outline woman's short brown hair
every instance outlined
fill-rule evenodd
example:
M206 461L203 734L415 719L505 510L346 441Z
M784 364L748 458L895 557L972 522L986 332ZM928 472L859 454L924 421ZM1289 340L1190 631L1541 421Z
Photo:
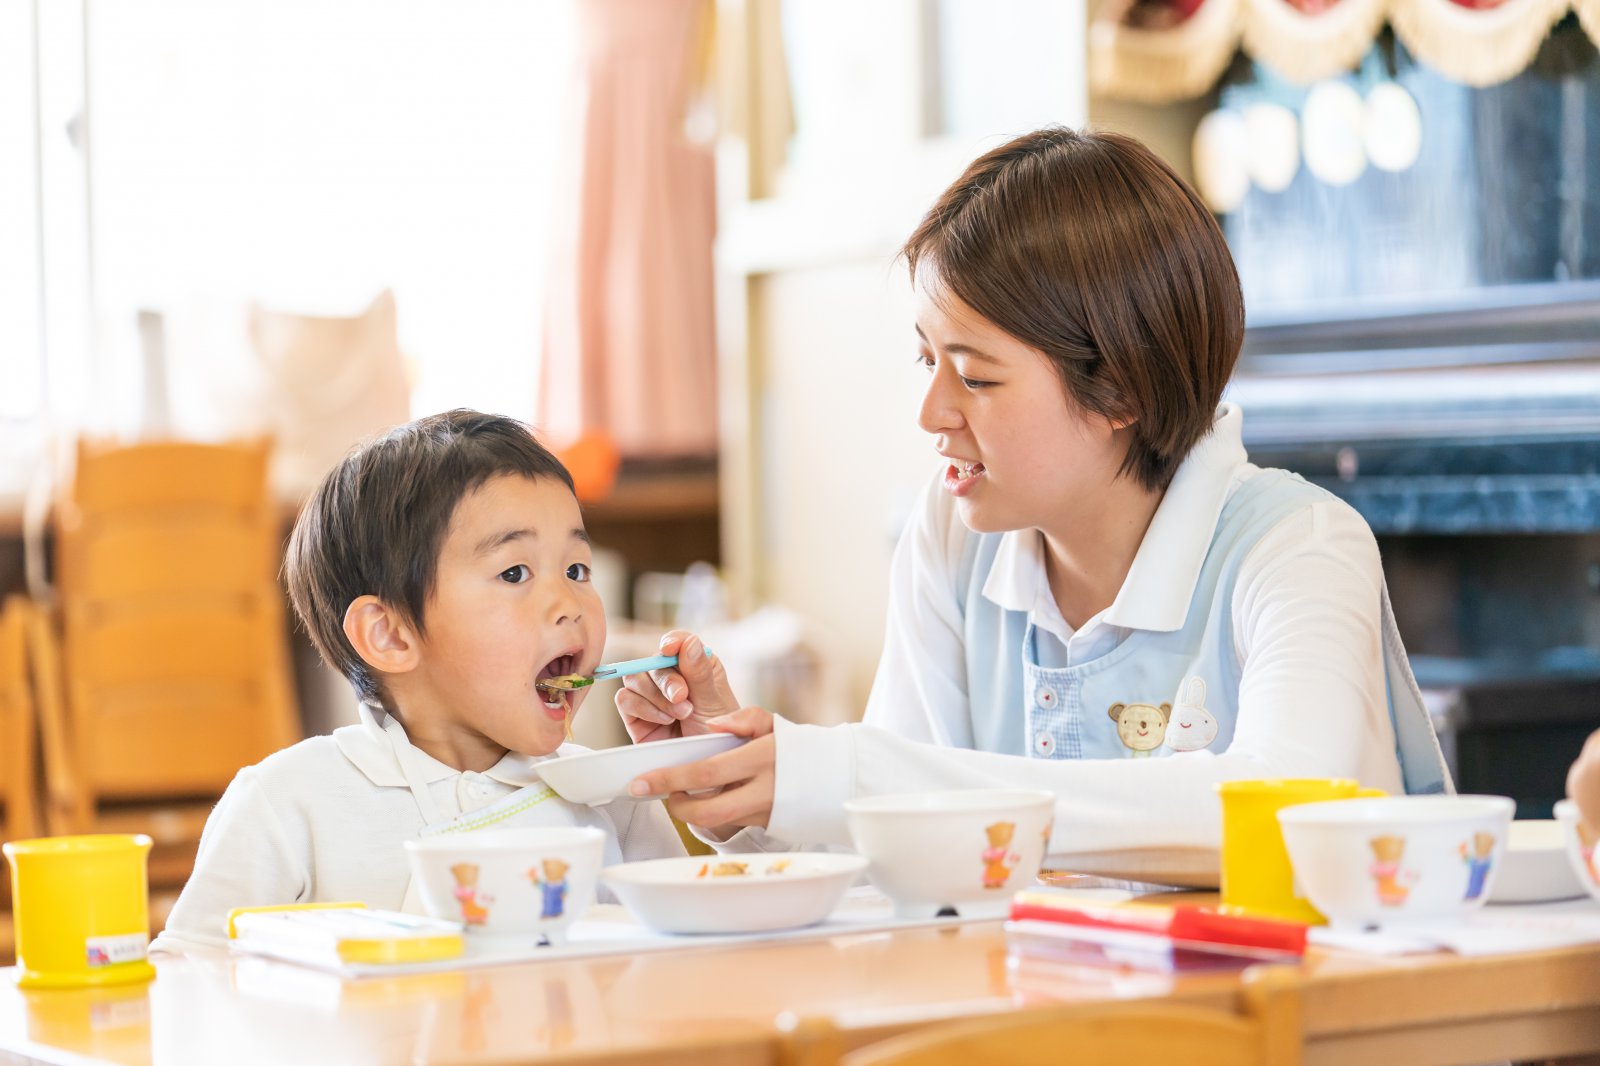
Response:
M356 448L324 477L297 518L286 556L285 575L292 604L323 660L350 680L363 702L382 707L382 692L376 675L350 644L343 630L344 613L356 598L370 594L401 613L419 632L424 632L424 608L433 591L440 554L454 510L462 498L492 478L503 475L556 479L572 490L573 482L563 464L538 442L529 426L510 418L457 409L412 421Z
M1122 469L1150 489L1163 490L1190 449L1208 432L1242 342L1245 313L1236 270L1217 223L1194 191L1148 148L1123 134L1047 128L1017 138L975 160L929 211L903 247L914 279L920 266L931 268L944 288L1006 333L1045 354L1056 367L1070 396L1085 409L1111 419L1132 421L1133 440Z

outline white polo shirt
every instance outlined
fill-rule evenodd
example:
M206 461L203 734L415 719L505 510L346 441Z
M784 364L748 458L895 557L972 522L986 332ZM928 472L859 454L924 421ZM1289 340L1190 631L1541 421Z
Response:
M486 772L458 771L410 744L399 721L387 714L381 724L364 704L357 724L299 742L238 773L214 809L204 829L193 871L152 950L181 951L189 943L217 945L225 942L225 918L231 908L302 902L362 901L375 908L402 910L410 878L403 842L419 835L426 822L399 760L407 760L411 777L426 784L430 805L443 820L483 808L524 787L541 783L538 765L548 759L585 752L582 746L566 743L553 755L540 757L509 753ZM554 799L544 807L573 825L595 825L608 831L604 864L684 854L682 844L661 802L623 800L591 808Z

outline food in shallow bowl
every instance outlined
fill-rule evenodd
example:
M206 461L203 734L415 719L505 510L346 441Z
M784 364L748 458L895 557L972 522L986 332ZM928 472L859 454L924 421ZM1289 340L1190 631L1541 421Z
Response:
M629 911L654 930L671 933L742 933L801 927L821 922L832 912L853 880L866 866L866 859L853 854L794 852L670 858L620 864L605 869L600 877Z
M1575 898L1584 895L1584 888L1568 858L1561 824L1556 819L1515 820L1510 825L1505 854L1489 895L1489 903L1531 903Z
M462 922L472 935L542 937L554 944L564 943L567 925L593 903L606 835L594 827L527 827L448 833L405 842L409 865L427 911L434 917Z
M748 739L730 734L714 733L687 737L671 738L591 751L544 760L537 765L542 778L557 794L570 802L592 805L606 804L620 798L650 799L659 797L629 797L628 787L639 775L658 769L698 761L742 745Z
M1030 790L976 789L865 797L845 802L846 821L857 851L868 859L868 877L894 904L897 917L930 918L949 910L963 917L1006 917L1013 892L1033 884L1046 853L1053 824L1055 796L1050 792Z
M1490 896L1502 858L1515 803L1505 796L1417 795L1336 800L1287 807L1277 813L1298 888L1334 928L1365 928L1452 922L1483 905Z
M1554 812L1557 821L1562 827L1565 850L1570 866L1582 887L1595 900L1600 901L1600 855L1596 852L1597 836L1579 820L1576 806L1569 800L1562 800L1555 805Z

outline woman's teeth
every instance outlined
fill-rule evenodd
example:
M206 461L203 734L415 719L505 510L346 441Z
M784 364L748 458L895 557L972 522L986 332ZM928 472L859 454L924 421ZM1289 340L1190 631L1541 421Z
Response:
M975 475L982 467L982 463L972 462L957 462L955 465L959 474L963 478L969 478Z

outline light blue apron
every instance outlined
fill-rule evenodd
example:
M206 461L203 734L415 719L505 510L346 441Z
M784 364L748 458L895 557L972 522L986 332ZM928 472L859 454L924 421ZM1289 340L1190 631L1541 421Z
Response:
M1181 629L1170 632L1134 631L1116 647L1093 660L1062 669L1038 666L1035 629L1027 612L1006 610L981 595L1001 540L998 534L972 537L962 567L969 679L988 677L990 683L970 685L975 748L1052 759L1157 758L1191 750L1225 751L1234 736L1241 668L1233 649L1232 595L1239 568L1255 543L1281 520L1312 503L1334 497L1293 474L1269 469L1243 483L1225 503ZM1445 762L1401 644L1385 586L1381 604L1388 703L1405 790L1412 794L1454 791ZM997 636L1022 651L1010 665L985 646Z

